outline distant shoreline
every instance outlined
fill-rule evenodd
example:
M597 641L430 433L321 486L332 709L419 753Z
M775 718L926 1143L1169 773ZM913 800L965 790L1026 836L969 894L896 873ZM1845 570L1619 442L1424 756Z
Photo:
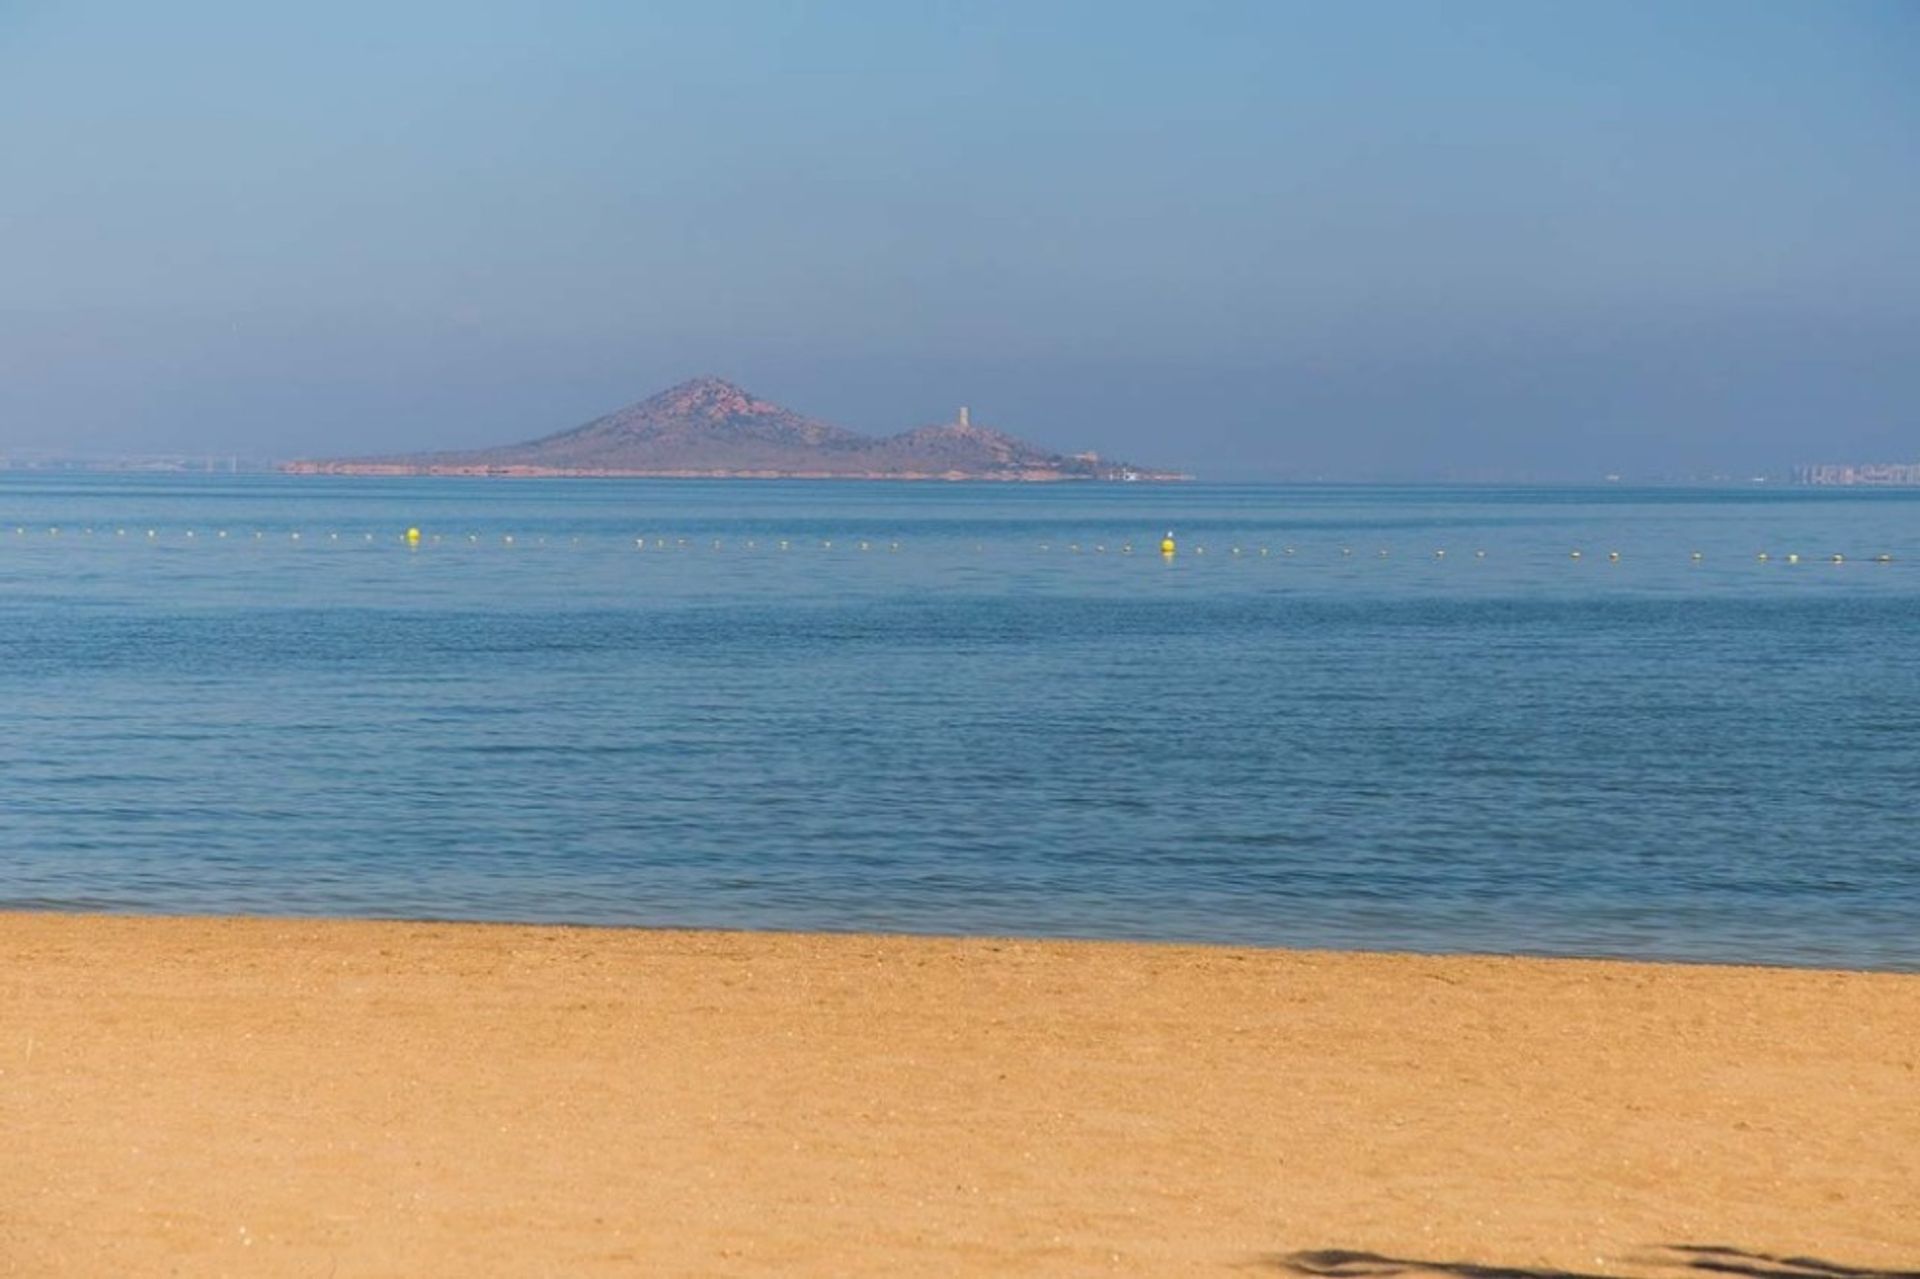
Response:
M1136 473L1132 480L1117 476L1082 475L1044 471L1008 473L976 472L852 472L760 470L676 470L556 468L525 466L421 466L297 461L277 467L279 473L303 476L343 476L369 478L612 479L687 479L893 481L928 483L971 482L1010 483L1190 483L1197 478L1189 473Z

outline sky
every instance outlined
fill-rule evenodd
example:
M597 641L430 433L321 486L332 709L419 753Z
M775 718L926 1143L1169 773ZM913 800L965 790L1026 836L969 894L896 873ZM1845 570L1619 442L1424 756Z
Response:
M269 458L491 445L559 431L696 374L717 374L804 412L875 434L949 419L955 411L1042 443L1232 479L1586 479L1778 471L1801 461L1920 460L1920 0L1228 2L800 3L106 3L0 0L0 453L234 453Z

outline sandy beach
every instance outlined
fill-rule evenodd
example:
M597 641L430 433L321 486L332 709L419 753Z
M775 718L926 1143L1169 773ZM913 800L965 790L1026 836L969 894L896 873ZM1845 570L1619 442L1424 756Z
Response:
M983 1275L1388 1274L1418 1268L1507 1279L1600 1275L1814 1276L1814 1261L1885 1275L1920 1269L1920 976L1106 944L414 924L0 914L0 1275L395 1276L686 1274Z

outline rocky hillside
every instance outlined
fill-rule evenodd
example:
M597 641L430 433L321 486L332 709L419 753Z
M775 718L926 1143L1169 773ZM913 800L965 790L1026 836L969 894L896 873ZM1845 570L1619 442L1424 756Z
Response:
M703 376L575 428L525 443L483 450L292 462L283 469L304 474L418 474L846 478L913 478L1043 480L1115 478L1174 479L1169 473L1139 471L1086 454L1063 456L961 420L881 438L870 437L811 418L759 398L721 379Z

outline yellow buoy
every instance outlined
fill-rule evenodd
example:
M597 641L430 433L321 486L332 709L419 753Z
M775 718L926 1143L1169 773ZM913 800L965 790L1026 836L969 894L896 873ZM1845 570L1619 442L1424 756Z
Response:
M406 530L405 537L406 542L411 546L418 546L421 541L422 535L420 530L416 527L410 527Z
M1173 534L1170 529L1160 543L1160 551L1163 556L1171 557L1176 554L1177 546Z

